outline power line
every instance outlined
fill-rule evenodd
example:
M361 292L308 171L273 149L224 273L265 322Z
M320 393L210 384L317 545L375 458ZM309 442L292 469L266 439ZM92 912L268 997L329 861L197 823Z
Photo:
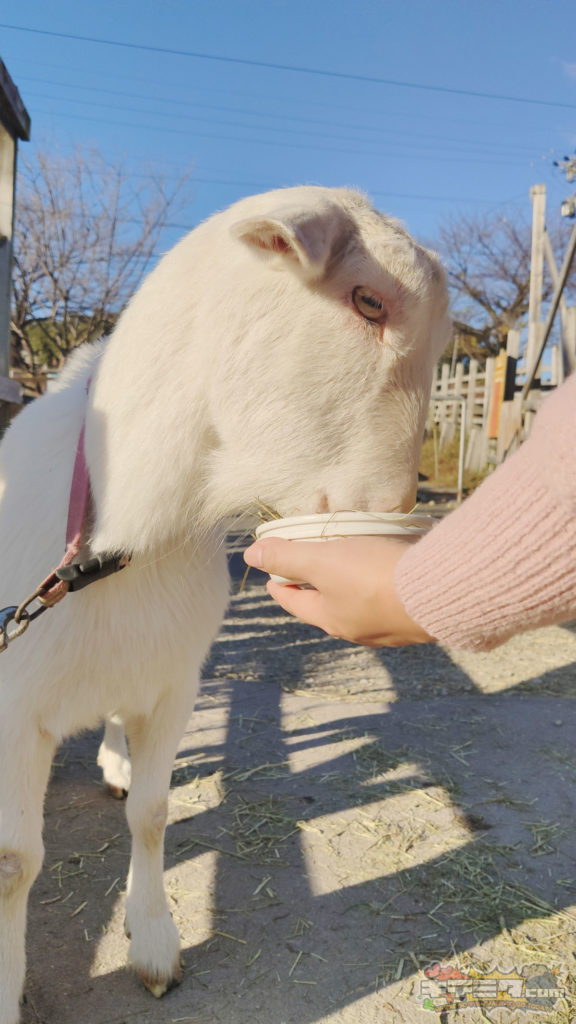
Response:
M39 97L31 91L28 98L71 103L133 113L145 114L154 118L163 117L241 128L255 129L300 135L344 140L346 136L297 128L287 128L283 122L288 121L303 124L321 125L325 128L370 133L374 138L353 140L363 142L378 141L378 136L383 136L388 140L396 136L414 137L414 132L406 129L402 130L359 124L344 123L330 120L293 116L272 112L248 110L244 108L198 103L194 101L174 101L181 105L197 110L202 109L245 115L255 118L264 118L281 122L281 127L246 123L239 121L232 122L200 115L183 114L179 112L146 109L69 96L48 96L43 92ZM437 133L418 132L418 143L412 144L421 152L423 140L430 139L439 144L468 144L485 153L488 146L499 154L504 153L504 147L497 143L487 142L477 138L473 139L454 136L442 136ZM37 83L101 93L114 96L141 99L149 102L174 104L170 98L156 96L150 97L143 94L122 92L98 87L70 85L66 83L20 76L21 80L33 81ZM533 145L509 144L505 148L508 156L517 152L534 153Z
M491 93L411 82L301 66L258 61L245 58L237 58L167 47L163 47L39 29L4 23L0 23L0 28L46 36L140 51L159 53L171 56L179 56L231 64L333 78L437 93L533 105L570 109L576 109L576 104Z
M423 120L427 125L436 120L444 126L448 124L464 124L469 128L476 126L489 127L492 131L496 126L515 130L517 126L516 120L495 121L491 113L488 118L454 117L443 113L439 115L431 111L420 113L416 110L395 105L393 110L387 109L386 113L387 119L410 117L412 121ZM132 74L119 74L116 69L107 68L107 81L114 79L122 81L151 83L150 75L143 77ZM305 106L307 110L314 108L327 108L333 111L334 103L320 100L316 97L306 96ZM234 88L234 97L260 101L262 97L261 89L257 92L241 90ZM209 92L210 97L223 94L228 100L231 90L199 86L196 91ZM33 60L33 68L46 67L62 71L62 63L53 64L49 62ZM85 80L88 69L76 67L67 63L66 70L72 75L81 75ZM348 110L357 114L357 103L352 104L339 100L338 107L339 111ZM266 99L275 103L283 102L287 99L286 95L275 96L266 91ZM78 89L96 89L96 87L80 85L76 77L72 83L58 83ZM190 82L172 82L172 87L175 91L189 88ZM170 101L171 105L182 105L191 102L171 97ZM571 125L557 125L557 130L568 133L573 129ZM119 95L136 95L115 90L103 90L98 87L97 91L109 91ZM34 79L18 74L18 80L48 81L46 80ZM24 64L27 58L20 58ZM542 110L541 115L546 115Z
M277 126L247 122L239 120L227 120L210 116L175 113L168 111L157 111L87 99L63 96L35 95L32 91L29 98L83 105L130 114L135 113L154 119L155 125L158 118L176 118L181 122L195 122L216 126L230 127L240 130L257 130L289 136L310 137L348 143L355 146L377 144L382 141L395 142L395 136L409 137L399 139L399 144L420 153L426 144L420 140L431 139L445 154L467 152L473 160L477 155L484 156L502 155L513 157L534 153L533 146L509 145L504 147L496 143L475 140L418 133L418 141L412 141L412 134L408 131L398 131L334 123L328 121L316 122L330 128L370 132L372 137L361 138L351 137L334 132L294 127L290 128L281 123ZM282 116L255 112L249 116L273 118L282 121ZM234 113L236 108L213 108L227 109ZM298 117L288 119L299 121Z
M234 136L202 132L191 129L180 129L163 125L154 125L154 131L182 136L263 146L270 148L286 148L290 150L304 150L308 151L318 149L324 152L351 154L350 142L347 148L323 144L288 142L266 138L248 138L242 135ZM142 129L150 126L145 123L141 124L66 112L60 110L54 111L35 108L35 113L56 117L59 120L64 118L93 123L112 125L116 127ZM451 156L446 147L442 147L442 152L445 156L436 155L430 150L426 151L428 162L470 163L471 158L477 164L518 166L518 158L514 160L510 159L498 160L488 154L488 159L478 156ZM413 148L406 152L377 149L357 149L356 154L363 157L385 157L389 159L414 159ZM372 140L354 140L355 146L359 142L370 145ZM253 126L255 130L268 130L264 127ZM342 138L343 144L347 140Z

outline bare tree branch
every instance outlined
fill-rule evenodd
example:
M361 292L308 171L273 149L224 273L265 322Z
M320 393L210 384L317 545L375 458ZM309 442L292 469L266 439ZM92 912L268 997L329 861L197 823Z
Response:
M73 347L108 332L153 261L155 249L170 212L181 205L190 175L187 171L169 190L163 180L152 175L134 186L122 166L108 163L99 152L79 149L67 159L39 152L34 163L22 162L19 173L17 215L15 234L13 283L12 354L13 364L39 378L46 369L59 368Z
M499 344L505 342L509 329L522 327L526 324L529 301L531 250L531 226L528 220L515 212L508 215L500 213L483 217L451 217L439 230L438 237L433 244L443 257L446 264L454 314L462 327L465 323L470 327L466 354L482 357L498 351ZM567 235L566 225L560 220L551 232L551 242L556 253L561 253L565 247ZM549 299L553 290L549 275L545 274L543 301Z

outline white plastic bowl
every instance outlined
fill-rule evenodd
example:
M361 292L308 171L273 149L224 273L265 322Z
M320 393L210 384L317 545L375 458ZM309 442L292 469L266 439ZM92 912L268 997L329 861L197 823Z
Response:
M276 537L300 541L324 541L353 536L384 536L397 535L418 537L426 533L434 525L434 519L430 515L414 513L409 514L348 511L339 511L334 513L312 514L271 520L260 525L256 530L257 539ZM270 578L275 582L282 585L302 585L302 581L295 581L271 574Z

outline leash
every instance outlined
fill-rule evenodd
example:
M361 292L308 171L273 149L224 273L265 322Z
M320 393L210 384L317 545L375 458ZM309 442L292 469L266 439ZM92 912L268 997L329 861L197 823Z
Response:
M85 421L84 417L78 441L69 500L65 552L59 564L35 589L28 597L17 606L10 606L0 610L0 653L6 650L9 643L24 633L32 621L61 601L68 593L77 591L126 567L130 561L130 555L113 556L106 554L97 554L81 562L76 561L83 545L91 504L90 481L85 455ZM90 389L91 380L87 380L86 395ZM38 605L32 610L28 609L35 601Z

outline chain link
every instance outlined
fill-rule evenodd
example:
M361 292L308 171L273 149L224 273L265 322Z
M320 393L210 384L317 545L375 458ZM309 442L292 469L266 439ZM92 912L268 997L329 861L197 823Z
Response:
M6 650L9 643L24 633L30 624L31 618L26 608L22 606L19 607L11 606L0 611L0 653ZM12 622L16 623L15 628L9 631L9 627Z

